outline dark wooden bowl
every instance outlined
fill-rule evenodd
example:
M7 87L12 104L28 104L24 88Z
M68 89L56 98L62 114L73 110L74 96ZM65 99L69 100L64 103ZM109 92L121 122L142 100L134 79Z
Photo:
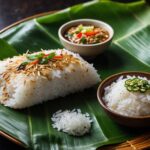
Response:
M150 127L150 115L145 116L131 117L121 115L109 109L106 105L103 99L104 93L105 86L106 87L108 86L113 82L115 81L121 76L127 77L125 76L128 75L133 76L133 75L137 76L146 77L150 80L150 73L146 72L123 72L121 73L115 74L107 78L101 82L98 88L97 93L97 97L99 101L100 104L106 113L115 121L120 124L130 127Z

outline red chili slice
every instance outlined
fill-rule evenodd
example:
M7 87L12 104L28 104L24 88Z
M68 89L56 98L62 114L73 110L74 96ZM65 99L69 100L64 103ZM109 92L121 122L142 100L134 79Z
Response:
M60 60L64 57L61 55L59 56L55 56L52 58L56 60Z
M82 37L82 33L81 32L77 34L77 37L80 38Z
M29 64L38 64L39 60L37 59L33 61Z
M95 34L99 33L99 31L95 32L97 31L89 31L85 33L86 36L97 35Z

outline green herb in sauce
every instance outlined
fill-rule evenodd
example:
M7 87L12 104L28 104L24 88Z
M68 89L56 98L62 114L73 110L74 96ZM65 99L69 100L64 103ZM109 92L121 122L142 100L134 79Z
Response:
M82 37L81 39L81 43L85 44L87 41L85 37Z

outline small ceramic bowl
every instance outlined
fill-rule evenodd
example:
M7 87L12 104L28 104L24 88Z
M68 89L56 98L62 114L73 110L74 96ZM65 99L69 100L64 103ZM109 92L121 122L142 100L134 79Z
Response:
M93 57L98 55L104 51L106 49L107 49L111 42L113 37L114 32L111 26L104 22L98 20L88 19L78 19L80 20L75 20L68 22L64 24L60 27L58 32L59 38L63 46L67 49L74 52L78 53L82 56L89 57ZM103 28L109 32L109 38L105 41L100 43L94 44L76 44L67 40L64 36L65 32L69 29L74 26L81 25L79 24L88 25L94 25L94 26Z
M121 115L109 109L106 105L105 101L103 100L104 92L105 87L109 86L111 83L116 81L120 76L124 76L124 77L128 75L133 76L133 75L137 76L146 77L150 80L150 73L142 72L122 72L124 73L119 73L111 76L102 81L98 88L97 93L97 97L99 101L100 104L106 113L115 121L120 124L130 127L150 127L150 115L145 116L131 117Z

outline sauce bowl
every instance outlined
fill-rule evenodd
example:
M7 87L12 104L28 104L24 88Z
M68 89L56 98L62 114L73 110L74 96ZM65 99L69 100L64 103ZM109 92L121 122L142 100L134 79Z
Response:
M59 38L63 46L67 49L76 53L78 53L82 56L87 57L94 57L98 55L104 51L106 49L107 49L111 42L114 34L114 32L111 26L108 24L102 21L90 19L77 19L79 20L74 20L66 23L64 24L60 27L58 32ZM64 35L67 31L69 29L72 27L80 25L80 24L87 25L93 25L93 26L102 28L108 31L109 35L109 38L106 40L102 42L94 44L77 44L70 41L65 38Z

